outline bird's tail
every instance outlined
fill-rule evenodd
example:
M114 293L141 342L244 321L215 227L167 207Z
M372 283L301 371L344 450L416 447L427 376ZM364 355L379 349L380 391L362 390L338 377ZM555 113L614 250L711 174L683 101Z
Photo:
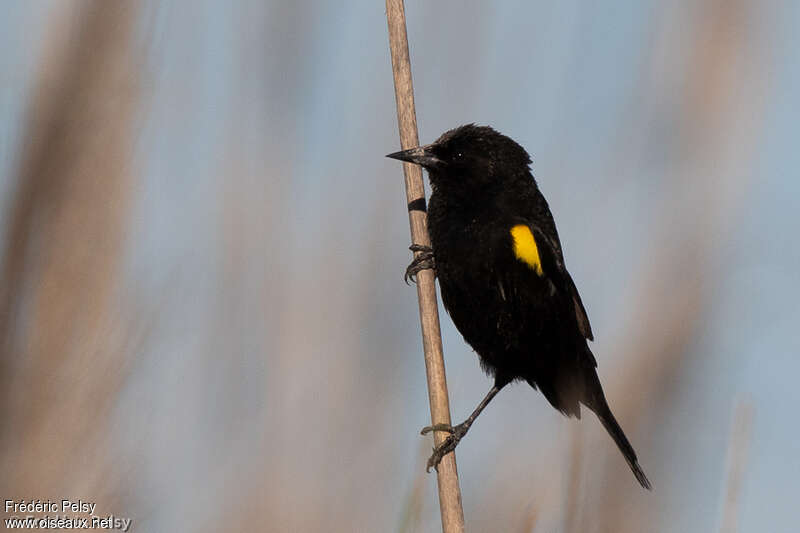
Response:
M617 445L637 480L645 489L651 490L651 485L647 477L638 463L636 453L624 433L611 411L606 400L599 381L595 372L590 372L594 375L594 379L588 378L595 382L590 385L590 399L586 404L598 417L604 427Z

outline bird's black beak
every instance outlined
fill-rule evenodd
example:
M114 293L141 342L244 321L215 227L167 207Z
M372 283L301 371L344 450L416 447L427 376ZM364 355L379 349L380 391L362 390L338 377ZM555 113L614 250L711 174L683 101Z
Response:
M432 149L433 145L426 145L413 148L410 149L389 154L386 157L417 164L429 169L434 168L441 165L444 162L438 158L433 154Z

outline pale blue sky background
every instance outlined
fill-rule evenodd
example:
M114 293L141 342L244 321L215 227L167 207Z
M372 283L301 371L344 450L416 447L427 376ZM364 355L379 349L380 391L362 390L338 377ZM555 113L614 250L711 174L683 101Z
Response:
M136 184L125 274L136 312L158 314L158 324L116 405L120 463L131 466L130 507L148 530L203 530L219 516L219 502L240 501L261 480L275 499L262 513L275 530L311 528L314 512L335 530L395 530L423 460L418 429L429 421L414 290L402 284L402 272L410 259L401 167L382 155L399 149L383 2L184 2L175 0L140 4L141 91L135 150ZM799 224L800 4L791 1L751 3L620 1L608 3L450 0L406 3L421 141L430 142L443 131L466 122L488 123L522 143L533 156L533 170L556 216L567 260L593 322L601 379L611 383L636 356L627 352L644 326L667 338L659 302L643 301L650 283L665 284L660 298L682 298L694 272L705 272L696 289L704 306L677 371L657 392L624 387L609 395L613 407L631 393L645 418L624 423L656 490L651 494L633 493L624 513L647 512L654 531L701 532L719 527L726 453L735 403L752 405L753 423L741 494L739 531L796 531L800 470L798 415L800 264ZM520 524L511 516L545 461L566 473L571 432L577 423L560 418L539 394L519 385L503 393L458 449L467 522L476 530ZM56 2L5 1L0 29L0 206L7 211L30 89ZM462 419L491 385L445 314L442 318L453 418ZM593 436L582 460L626 469L607 438ZM434 476L427 476L420 529L438 529ZM701 60L718 11L740 13L723 27L716 54ZM702 75L732 57L719 88L704 102ZM581 498L588 506L604 496L588 483ZM696 230L708 254L685 245ZM558 518L544 514L544 531L560 530ZM267 476L252 473L251 457L260 457ZM655 394L669 398L668 410L649 404ZM665 253L679 269L659 272ZM598 435L596 419L587 415L581 423ZM310 513L296 502L300 494L316 510Z

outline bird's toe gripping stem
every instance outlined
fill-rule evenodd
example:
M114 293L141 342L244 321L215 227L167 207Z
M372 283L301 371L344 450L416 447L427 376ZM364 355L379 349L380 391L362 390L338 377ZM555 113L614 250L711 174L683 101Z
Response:
M413 252L419 252L419 255L416 256L406 269L404 276L404 281L408 284L410 280L416 283L416 277L419 272L426 269L435 269L433 250L430 246L428 246L417 244L413 244L408 248Z
M444 431L450 433L441 444L433 449L433 452L427 463L426 471L429 472L432 467L438 471L438 466L444 456L453 451L461 440L466 434L469 428L470 424L466 422L453 427L449 424L435 424L422 429L421 434L424 435L433 431Z

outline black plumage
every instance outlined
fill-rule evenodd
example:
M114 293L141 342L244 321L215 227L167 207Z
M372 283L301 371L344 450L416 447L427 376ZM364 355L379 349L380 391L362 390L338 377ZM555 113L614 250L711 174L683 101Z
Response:
M530 170L530 157L519 144L489 127L468 125L445 132L435 143L388 155L389 157L422 165L428 172L432 190L429 204L428 225L432 246L432 256L445 307L460 333L478 354L483 369L495 378L494 387L465 422L455 427L432 426L423 431L444 430L452 433L433 455L428 466L437 466L443 455L452 451L490 400L507 384L520 379L539 389L554 407L566 415L580 417L580 403L592 410L615 441L642 487L651 488L635 453L608 406L596 370L597 363L586 341L594 338L587 314L572 278L565 268L561 245L551 211ZM421 257L409 266L409 275L429 265L429 257Z

